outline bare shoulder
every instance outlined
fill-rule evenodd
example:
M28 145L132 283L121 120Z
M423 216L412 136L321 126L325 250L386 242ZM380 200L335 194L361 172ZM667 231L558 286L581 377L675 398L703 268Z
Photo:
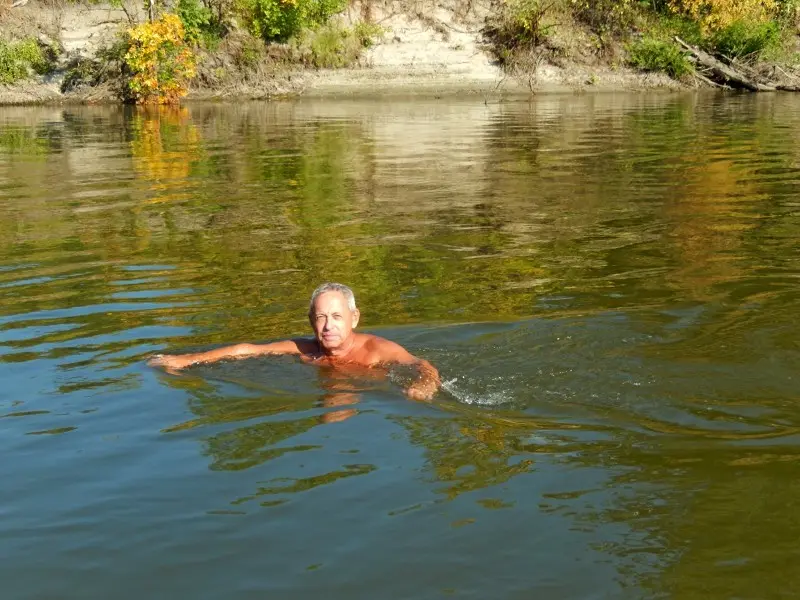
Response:
M371 362L395 362L406 363L415 362L417 359L399 344L382 337L370 334L361 334L363 337L362 347L364 352L370 356Z

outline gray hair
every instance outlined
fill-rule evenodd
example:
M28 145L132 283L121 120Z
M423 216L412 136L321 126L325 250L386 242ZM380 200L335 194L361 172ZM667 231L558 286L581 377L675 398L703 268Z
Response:
M339 292L343 295L347 302L347 305L350 311L356 311L356 303L353 291L347 286L339 283L327 282L317 287L312 294L309 306L309 315L311 315L314 309L314 305L317 298L324 293L329 292Z

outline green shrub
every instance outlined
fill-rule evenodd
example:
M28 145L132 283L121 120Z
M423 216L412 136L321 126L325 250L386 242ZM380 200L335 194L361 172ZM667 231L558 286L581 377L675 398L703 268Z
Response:
M232 56L235 63L239 69L246 71L251 71L255 70L268 54L263 39L249 36L244 36Z
M360 45L350 31L333 26L324 26L314 33L310 45L310 61L316 68L339 68L347 66L357 60L360 50Z
M186 40L192 43L198 43L206 32L210 31L212 24L212 12L198 0L178 0L176 7L176 11L184 27L185 35Z
M32 71L39 74L48 73L51 69L51 65L37 41L32 39L25 39L20 41L7 43L0 40L0 84L8 84L29 77Z
M533 49L544 43L554 27L549 14L553 5L545 0L509 0L503 7L498 16L489 25L486 30L487 37L491 40L496 57L503 65L510 66L520 54Z
M12 48L6 44L0 41L0 84L9 84L21 79L27 78L29 74L27 65L18 59Z
M629 55L628 60L631 65L642 70L649 71L664 72L673 77L677 78L693 72L693 67L682 50L672 43L649 37L646 37L629 45L628 50Z
M687 43L699 46L704 42L703 32L699 23L695 20L677 15L666 14L659 15L654 25L648 30L652 37L658 39L671 40L674 36L678 36Z
M67 93L83 87L93 87L105 84L109 84L112 88L117 88L118 95L124 96L125 94L121 88L124 84L125 76L123 72L128 45L127 40L124 36L118 36L111 45L98 48L94 58L85 58L79 57L70 61L64 75L61 87L62 93Z
M284 41L293 36L298 34L304 29L312 29L326 23L331 16L344 10L347 5L347 0L238 0L238 8L243 17L246 24L253 34L268 41Z
M373 46L376 39L382 37L386 31L382 26L373 23L369 23L361 21L355 24L353 28L353 32L363 48L369 48Z
M334 23L330 23L315 30L306 30L295 39L296 49L301 61L316 68L340 68L350 66L358 60L364 49L371 46L375 38L383 33L383 28L374 24L358 23L351 29Z
M716 52L731 58L740 58L748 56L757 56L768 50L773 49L780 45L781 39L781 33L777 24L772 21L760 23L749 23L741 21L737 21L713 34L710 40L711 44Z
M72 63L70 67L65 73L60 90L64 93L70 92L83 86L95 86L99 81L99 66L97 62L90 59L78 59Z
M637 0L572 0L573 14L578 20L584 23L604 41L608 38L621 35L627 32L634 23L638 2Z

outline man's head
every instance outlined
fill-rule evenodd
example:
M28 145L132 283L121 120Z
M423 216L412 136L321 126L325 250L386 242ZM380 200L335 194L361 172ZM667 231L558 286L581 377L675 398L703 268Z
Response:
M357 326L360 314L356 306L354 294L350 288L344 285L336 283L325 283L314 290L311 297L309 312L309 321L322 348L327 351L334 351L346 345L352 334L352 330Z

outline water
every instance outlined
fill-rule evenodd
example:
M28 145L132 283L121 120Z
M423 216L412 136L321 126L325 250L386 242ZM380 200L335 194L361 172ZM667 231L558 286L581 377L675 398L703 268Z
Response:
M150 112L114 107L0 108L0 492L0 572L4 598L428 598L789 597L798 594L800 463L800 257L800 98L790 95L616 95L540 97L528 102L485 103L483 99L212 105ZM406 401L396 382L339 378L286 358L263 358L196 367L179 378L146 367L147 356L304 334L308 294L325 279L353 285L362 311L361 328L392 338L437 365L447 384L433 405Z

